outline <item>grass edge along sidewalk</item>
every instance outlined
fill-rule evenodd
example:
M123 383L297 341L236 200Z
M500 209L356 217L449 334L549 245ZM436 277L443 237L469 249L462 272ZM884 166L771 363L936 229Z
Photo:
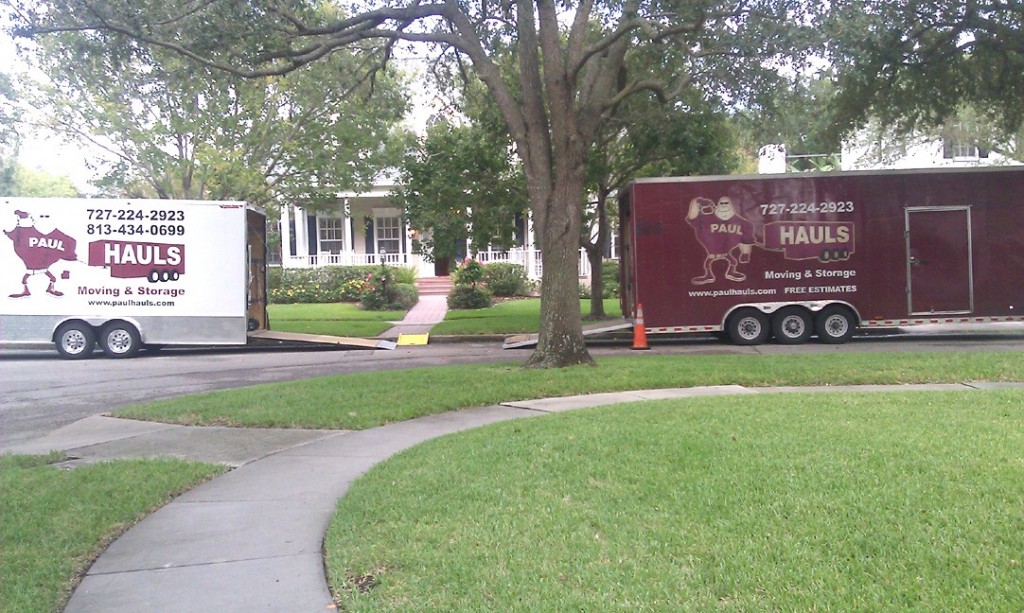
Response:
M46 456L0 456L0 551L0 612L7 613L61 611L77 582L105 546L137 522L178 495L227 470L224 466L168 459L118 460L65 470L55 466L66 458L57 453Z
M730 355L708 356L632 355L597 359L596 366L544 370L524 369L518 364L478 364L353 373L215 392L149 403L120 410L114 414L122 417L187 425L328 429L362 429L456 409L529 399L606 392L732 384L750 387L964 382L969 381L1024 381L1024 368L1018 352L952 352L858 353L852 352L823 355Z

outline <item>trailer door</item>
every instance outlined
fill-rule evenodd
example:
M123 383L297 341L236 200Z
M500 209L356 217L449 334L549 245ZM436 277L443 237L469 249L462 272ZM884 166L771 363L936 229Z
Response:
M908 301L909 314L914 315L969 313L973 311L973 274L970 207L911 207L906 209L906 230Z

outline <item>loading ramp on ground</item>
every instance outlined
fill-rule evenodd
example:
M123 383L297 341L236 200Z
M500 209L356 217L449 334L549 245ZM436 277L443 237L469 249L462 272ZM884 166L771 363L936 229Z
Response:
M634 323L631 320L621 319L615 320L604 320L583 326L583 333L584 337L597 337L632 328ZM507 337L504 342L503 349L511 349L533 347L537 346L538 338L538 334L531 334L527 335L519 335Z
M250 342L267 345L276 344L294 344L332 346L349 348L372 349L381 349L390 350L396 348L396 343L390 340L367 338L333 336L269 330L259 330L248 333Z

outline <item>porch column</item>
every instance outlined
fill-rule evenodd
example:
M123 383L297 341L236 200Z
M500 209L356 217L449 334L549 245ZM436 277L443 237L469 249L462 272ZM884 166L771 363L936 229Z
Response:
M296 255L302 257L304 262L308 265L309 259L309 249L306 213L301 207L295 206L295 215L296 221L295 225L296 231Z
M403 228L402 237L402 259L401 263L407 265L411 263L411 233L412 231L410 225L404 220L400 218L400 222Z
M535 246L534 227L532 217L532 211L527 211L525 239L525 259L526 273L529 278L536 278L535 271Z
M472 207L466 207L466 216L467 220L466 225L467 230L466 245L466 259L474 258L475 254L472 244Z
M290 213L292 205L286 204L280 208L280 226L282 267L287 268L291 266L291 259L292 255L291 248L291 234L290 223L291 217Z
M343 202L343 213L344 261L350 265L353 263L354 248L352 227L351 218L351 211L350 202L347 197Z

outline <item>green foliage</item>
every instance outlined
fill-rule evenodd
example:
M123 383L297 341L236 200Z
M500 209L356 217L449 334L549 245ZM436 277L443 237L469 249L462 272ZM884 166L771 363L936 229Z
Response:
M405 266L400 267L392 267L392 269L396 282L402 284L415 285L417 277L417 272L413 267Z
M484 266L478 261L471 259L467 259L456 270L453 275L453 281L456 286L464 286L475 287L484 280L486 272Z
M495 296L508 297L526 294L528 278L524 266L510 263L495 262L485 265L484 280L486 285Z
M602 298L618 298L620 294L619 262L615 260L602 261L602 268L601 272L602 280Z
M7 195L30 197L61 197L70 198L79 196L79 191L69 177L53 175L49 173L30 169L20 165L15 167L12 191Z
M371 266L331 266L311 269L300 269L273 267L268 270L268 288L269 302L273 304L357 302L362 291L362 286L368 276L377 269Z
M267 266L267 284L268 290L275 290L280 289L285 269L281 266Z
M370 86L358 72L365 53L338 50L319 61L284 75L250 80L191 62L173 51L135 44L118 35L95 36L85 32L67 32L47 37L38 48L38 58L53 86L38 85L36 105L53 113L53 126L72 139L97 141L115 156L116 162L105 167L97 185L110 195L168 198L238 199L268 206L282 200L317 202L325 185L330 193L371 183L383 167L396 161L397 124L405 112L406 98L396 72L383 73ZM132 19L157 21L167 17L163 6L141 3L131 6ZM214 21L190 26L210 33L218 40L233 28L256 26ZM186 29L178 33L179 42L190 40L198 31Z
M492 306L492 296L490 291L482 285L456 285L452 290L447 299L448 308L464 310L485 309Z
M359 300L363 309L374 311L407 310L418 302L419 295L414 285L396 282L395 269L387 266L380 266L375 268L366 278L359 296Z
M409 310L418 303L419 297L419 293L414 284L401 282L396 275L395 294L393 305L402 310Z
M456 256L460 245L469 237L474 244L490 244L500 248L512 247L516 228L514 224L517 215L527 210L523 179L511 153L507 134L502 131L496 133L479 124L457 126L442 122L429 127L426 135L406 156L402 166L401 187L391 196L404 210L412 226L431 230L419 240L423 255L431 260Z
M832 163L831 155L839 153L842 143L834 128L831 106L836 98L834 82L827 73L813 77L799 76L783 83L775 90L774 95L765 99L765 104L739 111L733 115L732 121L740 146L751 160L756 160L760 147L770 144L785 144L787 155L795 156L822 155L827 157L821 158L812 157L796 158L794 170L825 170L814 166L816 162Z
M834 102L838 129L847 133L872 118L878 118L884 126L899 126L902 131L940 125L966 105L995 120L1008 136L1016 133L1024 123L1024 54L1021 9L1018 3L965 3L952 0L928 0L908 3L885 0L844 0L823 5L831 8L818 26L830 40L829 59L838 74L839 94Z

